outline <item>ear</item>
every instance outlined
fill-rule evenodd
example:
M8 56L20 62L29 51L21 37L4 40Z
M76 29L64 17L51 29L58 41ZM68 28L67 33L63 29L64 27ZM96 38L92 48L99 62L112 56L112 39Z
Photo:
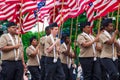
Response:
M7 29L9 32L10 28L10 27L8 27Z

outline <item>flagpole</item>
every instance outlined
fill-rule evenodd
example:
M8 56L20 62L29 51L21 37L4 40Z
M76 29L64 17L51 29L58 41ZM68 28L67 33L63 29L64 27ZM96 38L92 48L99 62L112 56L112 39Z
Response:
M23 0L21 0L21 4L20 13L19 25L19 29L18 27L19 31L20 31L22 24L22 20L21 22L22 18L22 8ZM20 37L20 34L18 34L18 37ZM22 35L22 34L21 33L21 35ZM19 42L19 39L18 40Z
M110 17L110 13L108 13L108 17Z
M20 42L20 38L21 36L19 35L23 35L19 33L20 29L21 30L22 23L21 19L22 21L22 8L23 0L21 0L21 4L19 5L21 5L20 12L19 24L18 28L18 42Z
M111 17L113 17L114 13L113 11Z
M99 20L98 30L98 34L100 34L100 29L102 17L100 17Z
M78 29L78 22L79 16L77 16L76 25L75 38L74 51L76 50L77 42L76 44L77 39ZM79 6L78 2L77 5L78 6Z
M119 2L118 7L117 17L116 26L116 30L118 30L119 18L120 7L120 3ZM116 51L116 47L114 45L114 52L113 57L116 57L117 55Z
M56 12L55 7L55 1L57 0L54 0L54 8L53 19L53 23L55 19L55 10Z
M79 60L77 54L77 40L78 28L78 22L79 16L77 16L76 23L76 28L75 35L74 48L75 56L77 60L78 62ZM79 5L78 3L77 6Z
M76 43L77 39L78 27L78 21L79 17L78 15L76 22L76 26L75 37L75 41L74 50L76 50Z
M62 13L64 0L62 0L62 4L61 15L60 20L61 24L60 22L61 26L60 28L59 26L59 33L58 37L61 38L62 36L61 31L63 28L63 23L62 19L63 17Z
M20 38L21 38L19 30L20 32L22 24L22 23L21 19L22 21L22 8L23 0L21 0L21 3L20 14L19 24L18 29L18 43L20 43ZM16 56L16 60L19 55L19 49L15 49L17 50L16 53L16 54L15 58ZM21 33L21 35L22 35L22 34Z
M40 40L40 34L39 36L40 30L39 21L38 14L38 10L36 14L37 14L36 20L37 18L37 22L38 34L38 43Z
M116 29L118 29L119 20L119 16L120 8L120 2L118 6L117 18L116 25Z
M40 34L40 29L38 17L38 11L37 14L37 20L38 32L38 41L40 41L40 37L39 32Z
M70 41L72 38L72 34L73 22L73 18L71 18L71 23L70 34Z

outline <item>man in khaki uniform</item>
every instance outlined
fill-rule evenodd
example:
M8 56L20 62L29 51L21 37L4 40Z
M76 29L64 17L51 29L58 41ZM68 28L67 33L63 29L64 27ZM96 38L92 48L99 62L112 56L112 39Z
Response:
M11 22L10 23L9 22L7 26L8 28L8 32L7 34L3 34L0 39L0 49L2 52L1 61L2 59L2 72L1 72L3 80L21 80L23 79L23 75L24 67L22 66L25 66L23 52L22 42L21 40L16 34L17 27L15 23Z
M106 70L106 71L109 75L110 80L118 80L118 78L119 74L117 69L114 63L115 58L114 53L114 47L117 47L118 44L116 40L115 40L117 33L118 35L118 30L116 30L113 34L113 28L112 19L106 19L102 21L102 25L104 28L105 29L103 33L100 34L99 38L101 42L103 47L101 52L101 56L99 57L101 57L101 61Z
M41 68L41 80L44 80L45 76L45 72L46 58L46 54L44 52L45 41L47 37L50 33L50 29L48 25L45 29L46 35L46 36L41 37L40 40L40 48L41 58L40 62Z
M96 61L95 51L95 47L94 42L95 42L99 39L98 38L94 38L91 34L90 36L90 23L88 22L83 22L85 23L81 23L80 26L80 27L82 31L82 33L78 35L77 41L78 45L80 48L80 55L79 53L80 60L79 58L80 62L81 66L82 66L84 79L87 80L100 80L100 77L97 75L96 77L92 76L94 75L93 70L94 65L94 61Z
M64 40L64 41L61 46L60 49L61 52L60 57L62 65L65 75L65 80L70 80L70 70L72 62L72 58L75 57L74 53L72 49L70 40L68 35L67 34L63 34L62 37L63 35L62 40Z
M27 64L28 66L28 70L30 71L32 78L31 80L41 80L40 67L40 59L39 46L38 42L35 36L34 36L30 38L30 46L27 47L26 51L28 58ZM37 46L37 44L38 44L38 45Z
M62 67L59 57L60 51L60 39L56 37L58 33L58 28L57 23L53 23L49 25L49 26L51 30L51 34L46 38L45 43L45 47L46 61L46 71L45 80L64 80L65 77Z
M120 74L120 47L117 49L118 62L118 71ZM119 37L117 41L118 41L119 45L120 46L120 34L119 32ZM119 80L120 80L120 75L119 76Z

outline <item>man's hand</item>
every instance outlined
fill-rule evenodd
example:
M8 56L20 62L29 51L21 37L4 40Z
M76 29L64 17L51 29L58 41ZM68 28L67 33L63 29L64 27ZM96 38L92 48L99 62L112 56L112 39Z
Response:
M116 35L117 35L119 31L118 30L117 28L114 33Z
M60 39L57 39L55 42L55 44L59 43L60 41Z
M14 49L18 49L21 45L22 44L16 44L14 47Z

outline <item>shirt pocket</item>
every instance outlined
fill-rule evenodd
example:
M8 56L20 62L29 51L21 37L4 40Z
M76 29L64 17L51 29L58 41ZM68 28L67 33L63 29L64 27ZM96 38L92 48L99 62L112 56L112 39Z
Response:
M11 46L12 46L12 41L10 40L8 40L8 44L6 45Z

